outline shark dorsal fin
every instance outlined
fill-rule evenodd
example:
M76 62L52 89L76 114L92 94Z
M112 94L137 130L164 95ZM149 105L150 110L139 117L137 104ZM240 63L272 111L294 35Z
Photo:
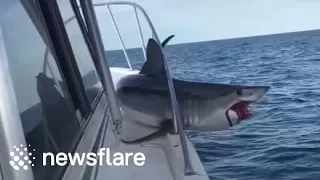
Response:
M139 74L152 75L158 75L160 74L165 75L164 58L164 56L161 47L154 39L150 38L147 45L146 52L146 61L143 65Z

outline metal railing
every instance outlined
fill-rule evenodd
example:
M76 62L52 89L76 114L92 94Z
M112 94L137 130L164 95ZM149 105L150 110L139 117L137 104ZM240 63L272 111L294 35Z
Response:
M131 2L121 1L116 2L107 2L95 3L91 5L94 7L102 7L106 6L108 11L115 31L116 31L119 42L120 40L122 50L125 56L128 66L132 71L132 67L121 35L113 14L111 10L110 6L122 5L129 6L133 7L133 9L137 25L144 57L144 60L146 60L146 47L144 43L144 38L142 32L141 25L137 10L141 11L149 26L152 32L152 36L159 45L161 45L161 43L154 27L149 17L144 9L139 5L135 3ZM184 133L181 114L178 102L176 96L172 79L165 54L164 55L164 64L166 71L166 73L170 95L172 110L174 118L173 117L174 133L179 135L184 159L185 171L185 175L191 175L195 174L190 160L186 137ZM43 67L44 73L48 62L48 49L46 49L45 55L45 59ZM67 24L73 20L76 16L73 16L69 18L63 23ZM95 26L95 23L90 25ZM161 48L163 53L162 46ZM97 27L94 28L98 29ZM86 12L89 13L91 12ZM85 12L84 15L85 17Z

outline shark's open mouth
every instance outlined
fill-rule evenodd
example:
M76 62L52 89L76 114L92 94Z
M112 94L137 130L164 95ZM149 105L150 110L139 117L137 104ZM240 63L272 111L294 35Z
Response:
M237 114L239 118L239 120L243 120L248 118L252 115L251 114L249 110L249 104L252 102L245 101L241 101L237 103L232 106L231 106L230 110L231 110L237 113Z
M231 126L235 125L233 124L230 116L229 115L228 111L230 110L236 113L238 119L237 120L238 122L245 119L249 118L251 116L251 112L249 110L249 104L253 102L245 101L241 101L232 105L226 112L226 116L228 120L230 126Z
M251 114L249 110L249 104L252 102L246 101L241 101L239 102L238 102L231 106L230 109L231 110L237 113L237 115L239 119L239 120L243 120L248 118L252 115Z

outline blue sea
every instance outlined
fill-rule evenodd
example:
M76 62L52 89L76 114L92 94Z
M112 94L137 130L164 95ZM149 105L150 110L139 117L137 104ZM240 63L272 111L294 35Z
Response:
M303 32L282 34L246 38L172 45L167 46L165 50L170 68L174 77L180 79L197 81L252 85L268 85L272 87L259 104L252 105L253 117L227 130L207 133L192 132L189 136L196 148L208 174L212 180L292 180L315 180L320 179L320 54L320 31ZM140 69L142 63L142 55L136 50L129 50L129 56L134 59L133 67ZM106 52L110 65L126 66L125 61L119 62L112 52Z

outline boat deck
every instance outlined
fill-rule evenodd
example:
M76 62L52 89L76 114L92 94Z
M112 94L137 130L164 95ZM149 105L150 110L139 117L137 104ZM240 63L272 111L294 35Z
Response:
M183 162L184 164L180 143L179 145L180 140L178 135L169 135L162 137L160 137L154 140L139 144L125 144L117 141L111 129L112 125L110 120L106 136L103 146L103 148L111 148L111 154L114 152L119 152L126 153L130 152L135 153L140 152L144 153L146 160L144 165L139 167L132 163L129 163L129 166L118 167L114 166L101 166L98 171L97 180L102 180L108 178L108 179L127 180L137 179L142 180L165 180L208 180L208 177L192 144L188 141L192 164L198 175L190 176L183 176ZM131 124L126 126L129 128Z

